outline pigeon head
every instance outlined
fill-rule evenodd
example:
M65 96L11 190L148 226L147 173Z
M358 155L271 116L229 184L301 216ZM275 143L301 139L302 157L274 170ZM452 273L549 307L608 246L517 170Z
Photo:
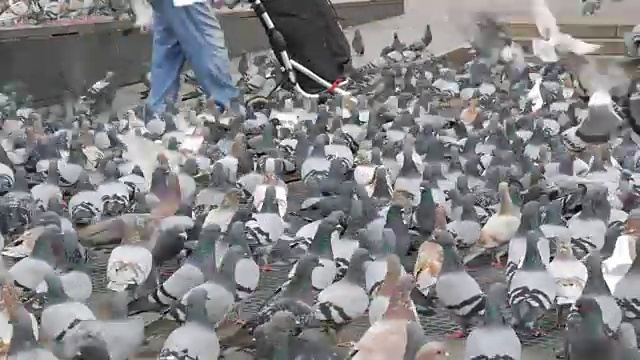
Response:
M268 186L265 191L264 199L262 205L261 209L260 209L262 213L278 213L279 211L277 196L276 189L274 186Z
M274 314L269 321L265 325L271 330L278 332L290 331L297 326L297 322L292 312L286 311L281 311Z
M131 173L135 175L137 175L144 178L144 174L140 166L139 165L135 165L132 170Z
M389 254L385 259L387 267L386 276L385 274L385 279L391 279L395 280L399 279L402 274L402 264L400 259L398 255L394 254Z
M167 143L167 149L173 151L178 151L179 149L179 143L176 137L170 137Z
M295 273L295 277L302 280L303 279L311 280L311 275L313 271L316 267L323 266L319 259L318 255L312 254L305 254L299 261L296 267Z
M415 280L413 276L409 274L403 274L398 280L390 298L388 307L383 316L383 318L398 318L415 319L414 315L411 309L411 300L410 295L415 285Z
M466 194L462 199L462 207L461 220L477 221L477 213L475 207L476 198L474 194Z
M47 211L45 212L40 214L37 219L35 223L38 225L46 226L47 225L54 225L60 227L61 225L61 219L59 215L55 212L51 211Z
M57 302L62 302L67 300L68 298L64 289L62 282L60 278L57 274L51 272L44 275L44 280L47 286L47 297L48 301Z
M350 261L350 267L352 264L356 267L360 267L362 271L364 268L364 264L369 261L372 261L373 259L370 254L368 250L363 248L359 248L355 250L351 256Z
M456 242L452 235L447 231L439 230L438 229L433 237L433 242L443 247L449 247L453 246L457 243Z
M576 301L575 306L579 314L583 319L588 318L600 318L600 322L602 322L601 317L602 316L601 309L596 300L592 297L581 297Z
M205 307L208 297L207 290L200 288L196 288L189 293L186 300L186 317L187 321L192 321L208 323L206 307Z
M443 360L449 357L449 352L447 351L447 347L445 343L437 341L433 341L425 344L419 349L415 356L415 360Z
M107 179L115 179L119 177L120 177L120 171L119 171L117 163L114 161L111 161L107 162L103 170L103 173Z
M520 225L520 231L523 232L531 230L537 230L540 225L540 209L541 207L539 201L531 201L522 206L522 217Z
M75 351L75 355L70 359L75 360L93 359L98 360L106 360L110 359L110 355L107 347L107 343L99 337L95 336L94 337L82 339L80 344L77 344ZM65 343L68 341L65 337Z
M595 273L600 272L601 274L601 270L600 270L602 262L600 251L596 250L592 250L586 258L585 264L589 273L589 278L592 278L591 277L592 272L595 276Z
M245 248L239 245L232 245L227 251L224 256L222 261L221 268L225 268L230 265L232 269L235 269L237 262L241 259L247 254Z
M462 194L469 192L469 181L467 176L463 174L460 174L456 180L456 189Z
M182 166L182 170L187 174L191 176L194 176L198 174L199 170L198 162L195 158L189 157L191 158L187 158Z

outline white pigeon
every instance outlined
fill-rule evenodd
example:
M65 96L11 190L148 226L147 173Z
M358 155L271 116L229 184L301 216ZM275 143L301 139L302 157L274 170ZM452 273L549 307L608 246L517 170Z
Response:
M532 7L533 16L539 33L542 38L532 40L533 53L544 62L555 62L559 60L557 52L564 53L573 53L577 55L583 55L592 53L600 48L600 45L587 43L581 40L574 38L570 35L560 32L556 19L549 9L546 0L532 0Z

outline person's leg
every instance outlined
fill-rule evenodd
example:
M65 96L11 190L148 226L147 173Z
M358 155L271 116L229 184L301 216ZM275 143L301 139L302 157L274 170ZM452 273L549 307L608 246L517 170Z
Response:
M152 0L153 12L153 45L151 67L151 87L148 102L150 106L157 114L164 110L166 100L169 99L176 102L180 85L180 74L186 59L185 55L177 37L171 25L171 19L173 8L172 0Z
M230 63L222 29L213 9L208 2L182 7L175 7L170 21L180 44L203 90L207 96L226 106L232 98L238 97L238 89L234 86L230 73Z

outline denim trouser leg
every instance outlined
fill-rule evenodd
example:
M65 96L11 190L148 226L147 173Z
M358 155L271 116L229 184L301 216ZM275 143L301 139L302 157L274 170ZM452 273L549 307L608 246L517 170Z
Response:
M151 87L149 97L149 104L154 111L158 113L163 111L165 106L165 100L170 99L176 102L180 85L180 73L186 60L180 44L164 12L157 11L154 3L153 24L153 44L151 68Z
M156 32L156 17L160 20L161 30L163 25L171 30L171 36L176 40L178 49L189 62L205 94L223 104L228 104L229 100L237 96L239 92L233 84L229 70L230 62L224 40L224 36L213 9L207 2L181 7L175 7L172 0L152 0L155 15L153 28ZM167 50L172 48L167 46L165 51L155 49L157 43L154 44L154 60L158 52L158 63L152 61L152 66L158 66L157 78L152 71L152 83L156 79L165 86L159 86L158 93L164 91L163 101L173 88L168 85L170 81L179 81L174 71L179 68L177 58L173 52ZM167 32L161 31L159 37L166 39Z

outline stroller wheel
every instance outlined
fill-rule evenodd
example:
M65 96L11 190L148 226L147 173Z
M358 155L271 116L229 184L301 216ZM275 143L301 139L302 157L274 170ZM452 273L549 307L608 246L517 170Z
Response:
M263 109L267 106L268 102L269 102L267 98L261 96L257 96L247 100L246 103L247 106L252 106L254 109L259 110Z

